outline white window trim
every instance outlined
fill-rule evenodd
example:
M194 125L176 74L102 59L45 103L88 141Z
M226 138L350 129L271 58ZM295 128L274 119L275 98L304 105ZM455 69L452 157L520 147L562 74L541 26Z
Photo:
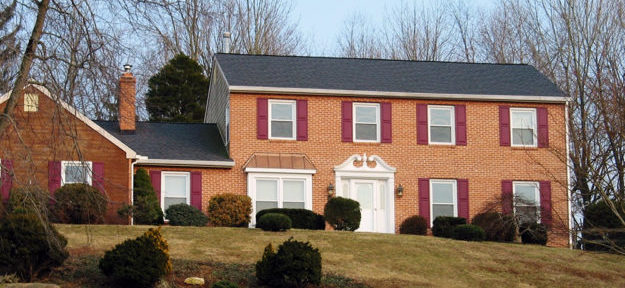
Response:
M278 208L283 208L283 190L282 188L284 180L288 180L305 181L304 185L305 189L304 202L304 208L312 211L312 174L299 174L277 173L248 173L248 195L252 201L252 210L250 227L255 227L256 215L256 180L278 180Z
M517 194L516 190L516 186L517 184L524 185L531 185L535 187L535 195L537 211L537 223L541 223L541 207L540 190L540 186L539 182L533 181L513 181L513 212L515 216L517 214L516 210L517 206L520 206L531 207L535 205L527 205L523 203L517 203L516 200L517 199L516 194Z
M163 212L165 212L165 204L164 202L166 194L165 187L165 176L185 176L187 181L186 182L186 204L190 206L190 181L190 172L168 171L162 171L161 174L161 197L160 201L161 205L160 205Z
M457 188L457 180L445 179L430 179L429 184L430 214L430 225L432 228L434 219L433 212L433 205L435 204L433 201L433 183L442 183L447 184L451 183L453 187L452 194L453 203L435 203L438 204L453 204L454 208L453 210L454 214L453 217L458 217L458 211Z
M24 103L24 112L37 112L39 107L39 95L35 93L28 93L24 95L23 99Z
M354 102L352 105L352 125L353 137L352 142L371 143L380 143L381 135L381 123L380 104L378 103ZM357 107L376 107L376 140L365 140L357 139L356 132L356 124L359 123L355 120L357 119L356 114ZM363 122L362 124L372 124L374 123L369 123Z
M537 147L537 132L538 134L537 127L538 126L537 119L537 113L536 108L511 108L509 109L510 127L510 145L513 147ZM512 116L513 112L532 112L533 116L534 127L532 128L533 132L533 144L531 145L518 144L514 144L514 136L513 129L515 128L513 124L513 120Z
M71 183L66 182L65 176L66 166L81 166L85 165L88 166L87 177L87 184L92 185L92 176L93 172L92 167L92 162L90 161L61 161L61 186L62 186L66 184L78 183L76 182L69 182Z
M283 100L270 99L268 102L268 139L287 140L296 140L297 124L297 117L296 100ZM272 129L271 121L272 123L272 104L290 104L292 111L292 118L291 120L293 124L292 127L292 137L273 137L271 127ZM285 122L289 120L275 120Z
M428 105L428 143L436 145L456 145L455 132L455 106L443 105ZM436 142L431 140L431 127L433 126L431 123L431 117L432 113L431 112L432 109L442 109L450 111L451 121L451 125L449 126L451 129L451 142ZM435 127L446 127L448 126L435 125Z

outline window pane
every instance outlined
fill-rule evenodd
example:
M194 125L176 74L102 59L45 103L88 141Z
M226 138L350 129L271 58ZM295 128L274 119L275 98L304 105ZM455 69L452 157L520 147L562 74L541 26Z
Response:
M265 201L256 201L256 210L257 212L262 210L274 208L278 208L278 204L277 202Z
M88 179L87 178L88 168L86 165L76 164L65 165L65 183L86 183Z
M293 122L289 121L272 121L271 124L271 131L272 137L277 137L292 138L293 136Z
M356 122L375 123L377 122L377 108L375 107L368 107L356 106Z
M517 202L522 205L533 205L537 203L536 194L536 186L531 184L516 184L515 187L515 194Z
M305 203L303 202L283 202L283 208L301 209L305 209Z
M304 202L305 196L305 192L304 187L305 181L291 181L285 180L283 183L283 201L288 202Z
M430 114L431 112L430 119L430 125L443 125L450 126L452 125L451 116L451 109L430 109Z
M377 140L377 125L375 124L356 124L356 139L359 140Z
M186 204L186 198L164 197L164 205L165 211L169 206L173 205L178 204Z
M531 129L535 127L534 118L534 112L530 111L515 111L511 112L511 124L513 128L527 128Z
M433 204L432 207L432 211L433 219L436 219L436 217L443 216L454 216L454 207L453 205Z
M534 143L534 134L532 129L523 129L515 128L512 130L513 136L513 144L516 145L533 145Z
M439 127L434 126L430 127L430 141L433 142L438 142L451 143L452 139L451 133L451 127Z
M257 200L268 201L277 201L277 180L257 180L256 185L256 196Z
M363 209L372 209L373 207L373 185L371 184L358 184L356 185L357 199L360 204L360 208Z
M539 221L538 220L538 210L536 206L517 206L515 209L520 223L535 222Z
M294 118L292 117L293 105L291 104L286 104L280 103L282 104L271 104L271 114L272 120L291 120Z
M187 194L186 192L187 184L186 186L187 177L183 176L171 176L167 175L164 177L165 185L165 197L170 197L185 198Z
M432 202L435 203L453 203L453 185L450 183L432 183L432 198L433 196Z

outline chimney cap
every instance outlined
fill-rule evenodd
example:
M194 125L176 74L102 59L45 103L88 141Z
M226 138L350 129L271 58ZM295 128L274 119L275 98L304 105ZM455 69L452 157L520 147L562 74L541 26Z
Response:
M223 37L226 38L230 38L231 37L231 33L227 31L223 33Z
M132 70L132 65L127 63L128 64L124 64L123 67L125 72L130 72L131 68Z

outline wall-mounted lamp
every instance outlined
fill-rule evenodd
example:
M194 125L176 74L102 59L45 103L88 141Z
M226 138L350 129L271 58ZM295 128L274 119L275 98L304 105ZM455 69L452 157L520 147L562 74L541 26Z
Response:
M399 197L403 196L404 189L402 185L400 183L396 189L397 194Z
M335 193L335 186L331 183L330 183L327 188L328 192L328 195L331 196Z

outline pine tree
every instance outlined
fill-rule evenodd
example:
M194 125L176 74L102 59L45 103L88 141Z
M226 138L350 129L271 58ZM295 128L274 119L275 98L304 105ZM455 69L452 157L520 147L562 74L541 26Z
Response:
M134 202L133 213L134 223L137 224L156 225L163 224L163 213L161 209L153 187L147 172L141 168L137 170L137 171L134 177Z

